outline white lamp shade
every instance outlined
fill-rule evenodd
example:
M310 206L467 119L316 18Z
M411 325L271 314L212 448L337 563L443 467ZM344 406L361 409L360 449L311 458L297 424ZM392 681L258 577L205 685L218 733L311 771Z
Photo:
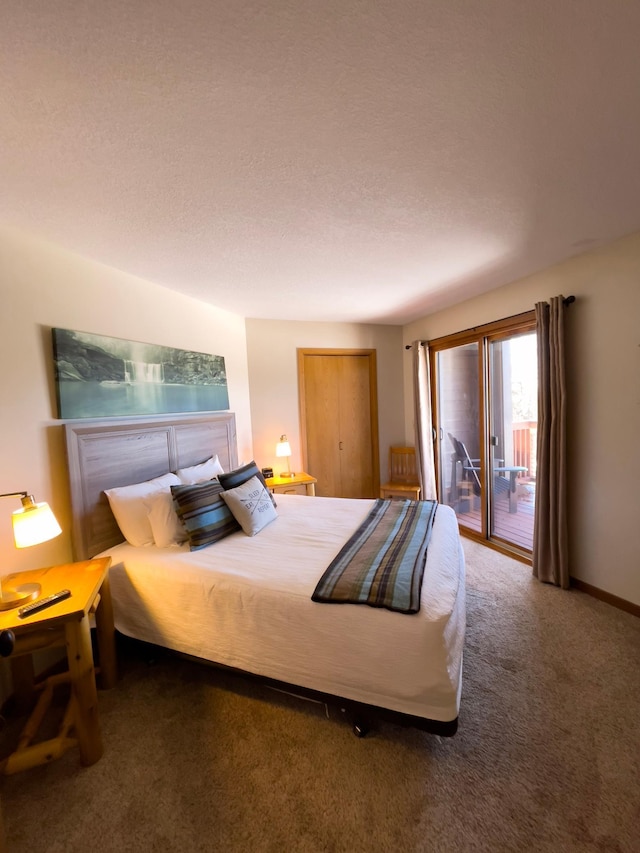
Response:
M288 457L292 455L291 447L289 443L284 436L278 443L276 447L276 457Z
M52 511L46 502L42 502L12 512L13 531L16 548L23 548L42 543L59 535L62 531Z

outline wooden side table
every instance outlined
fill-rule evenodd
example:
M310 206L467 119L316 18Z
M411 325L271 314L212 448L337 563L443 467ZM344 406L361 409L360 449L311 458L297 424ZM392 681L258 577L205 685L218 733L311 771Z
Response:
M273 477L265 480L267 486L271 492L276 493L305 494L309 496L315 496L315 486L317 479L303 472L299 472L290 477Z
M15 574L8 577L18 583L38 582L41 586L40 598L68 588L72 596L23 619L19 618L17 609L0 612L0 630L11 630L16 637L11 657L14 689L19 701L23 701L39 689L41 693L19 740L17 749L0 763L0 772L7 775L51 761L78 744L83 765L91 765L100 759L103 749L98 714L98 706L91 636L90 616L95 615L102 687L107 688L114 686L117 676L113 614L108 575L111 558L101 558ZM57 736L39 743L32 742L51 702L54 686L68 681L71 686L71 697ZM62 645L67 647L68 672L52 676L39 685L34 684L32 652Z

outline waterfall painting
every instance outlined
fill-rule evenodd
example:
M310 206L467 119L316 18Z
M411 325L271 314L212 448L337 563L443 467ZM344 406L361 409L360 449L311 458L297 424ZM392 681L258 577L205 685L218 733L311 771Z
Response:
M59 418L66 419L216 411L229 409L229 402L224 357L63 329L53 328L52 332L56 387Z

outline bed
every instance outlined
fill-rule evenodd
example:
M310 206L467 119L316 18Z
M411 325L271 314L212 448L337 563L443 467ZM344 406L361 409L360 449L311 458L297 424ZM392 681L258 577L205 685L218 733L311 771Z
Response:
M73 539L76 560L107 554L113 559L110 574L116 629L123 635L261 678L269 684L349 710L357 734L365 733L370 721L379 715L447 737L456 733L460 703L465 622L464 561L455 514L449 507L438 505L429 542L418 613L411 615L363 605L316 603L311 598L318 581L337 552L370 511L374 501L277 494L277 519L252 537L239 530L208 547L190 551L188 544L159 547L153 544L135 547L124 540L104 491L146 481L216 457L226 472L238 468L234 414L224 413L152 419L85 421L65 424L73 519Z

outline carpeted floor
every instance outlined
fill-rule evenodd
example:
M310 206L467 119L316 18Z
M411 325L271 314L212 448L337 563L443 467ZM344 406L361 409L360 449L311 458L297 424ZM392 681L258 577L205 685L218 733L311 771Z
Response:
M99 695L105 755L94 767L81 768L75 749L53 764L3 779L0 788L10 853L97 851L226 851L273 851L381 853L388 851L614 851L636 853L640 850L640 620L576 591L565 592L534 582L527 566L466 540L468 621L460 728L455 738L445 739L382 722L366 739L356 738L338 710L289 697L230 674L161 653L153 665L124 643L119 686Z

